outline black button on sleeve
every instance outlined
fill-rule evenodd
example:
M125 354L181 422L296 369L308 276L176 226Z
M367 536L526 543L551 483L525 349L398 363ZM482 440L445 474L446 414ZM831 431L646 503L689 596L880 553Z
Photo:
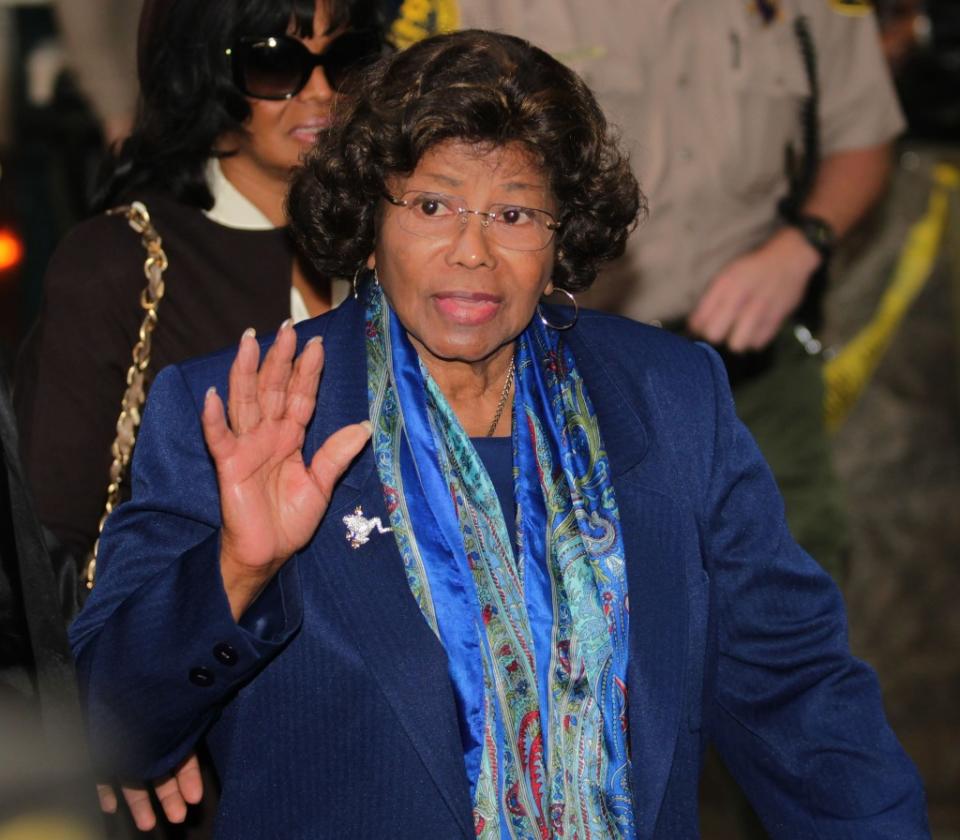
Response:
M194 667L189 673L189 678L191 682L200 687L207 687L212 685L214 681L214 675L210 670L204 667Z
M236 650L230 645L226 643L218 643L213 650L213 655L221 664L229 666L236 664L238 657Z

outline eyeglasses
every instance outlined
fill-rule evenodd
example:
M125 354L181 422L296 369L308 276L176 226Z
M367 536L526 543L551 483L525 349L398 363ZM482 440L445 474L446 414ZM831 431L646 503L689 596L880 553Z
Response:
M282 100L291 98L303 90L316 66L322 67L331 89L338 89L349 71L357 66L380 55L383 41L375 30L361 30L340 35L320 54L313 53L300 41L291 36L244 37L225 52L231 59L235 84L247 97L270 100Z
M483 229L493 242L507 249L521 251L538 251L548 246L561 225L548 211L511 204L491 204L487 210L467 209L463 198L434 192L408 191L397 197L386 194L387 201L403 210L398 215L398 223L403 230L418 236L439 239L452 238L468 224L470 215L478 216Z

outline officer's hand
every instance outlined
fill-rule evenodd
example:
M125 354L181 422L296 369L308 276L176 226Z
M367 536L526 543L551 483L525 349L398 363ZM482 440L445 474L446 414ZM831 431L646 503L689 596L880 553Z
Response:
M688 321L688 329L694 334L716 345L725 344L734 352L763 349L775 336L785 320L802 302L809 280L821 262L821 256L794 227L786 227L779 231L761 247L738 258L727 266L713 279Z

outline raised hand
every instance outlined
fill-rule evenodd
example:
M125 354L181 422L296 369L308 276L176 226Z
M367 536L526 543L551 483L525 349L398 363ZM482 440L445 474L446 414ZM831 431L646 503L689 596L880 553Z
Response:
M228 427L221 400L213 388L207 394L202 414L203 433L216 467L222 512L221 573L234 618L238 619L257 594L289 557L309 541L325 513L334 485L370 436L369 421L345 426L326 439L308 466L301 457L306 428L312 416L324 360L323 344L319 336L310 340L295 360L296 334L288 320L281 327L258 372L259 348L251 329L245 332L229 374Z

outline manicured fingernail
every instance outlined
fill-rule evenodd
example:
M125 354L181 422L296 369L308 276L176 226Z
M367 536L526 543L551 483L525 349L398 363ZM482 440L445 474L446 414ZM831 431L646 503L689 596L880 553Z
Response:
M254 327L249 327L242 333L242 338L256 338L256 331Z
M368 433L372 433L372 423L368 420L363 420L360 424Z
M305 346L309 346L315 344L322 344L323 340L322 336L314 336L307 341Z
M281 332L286 329L287 329L293 325L293 318L288 318L284 320L280 326L279 331Z
M213 397L217 393L216 386L211 386L206 390L205 397L205 401L207 401Z

